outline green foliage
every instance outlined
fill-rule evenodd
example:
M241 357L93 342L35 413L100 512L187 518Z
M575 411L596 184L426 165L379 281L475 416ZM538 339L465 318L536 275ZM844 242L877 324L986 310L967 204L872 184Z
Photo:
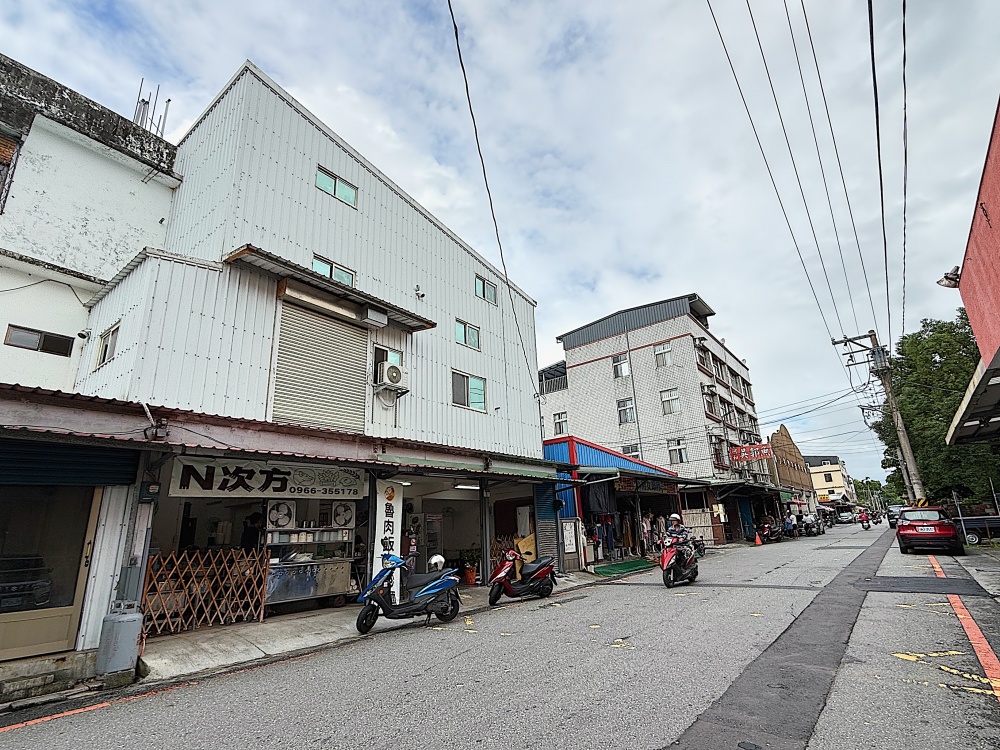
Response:
M954 321L923 320L920 330L902 337L898 343L892 365L893 388L915 455L928 498L935 501L949 501L952 491L957 491L960 496L984 501L991 498L989 483L991 473L995 475L994 481L1000 480L1000 441L951 447L944 442L948 429L979 360L979 354L965 309L960 309ZM896 459L897 435L886 406L883 418L873 427L887 447L882 465L886 469L896 468L887 479L887 490L906 498Z

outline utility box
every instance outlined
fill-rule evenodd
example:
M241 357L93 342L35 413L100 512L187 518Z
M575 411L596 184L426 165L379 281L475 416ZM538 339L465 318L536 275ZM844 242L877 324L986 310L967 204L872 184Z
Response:
M101 635L97 656L97 674L102 675L118 672L134 670L138 659L142 632L143 616L138 607L138 601L114 601L109 613L103 620Z

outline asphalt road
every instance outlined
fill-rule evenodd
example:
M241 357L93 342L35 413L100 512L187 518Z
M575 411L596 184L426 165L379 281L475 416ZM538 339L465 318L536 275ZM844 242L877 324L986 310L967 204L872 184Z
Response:
M696 584L667 590L660 581L659 571L460 618L448 625L379 632L357 642L301 658L214 677L0 734L0 748L296 748L665 748L713 749L972 748L1000 748L1000 705L943 590L964 585L962 600L999 652L1000 605L977 590L950 556L937 557L948 579L937 578L926 555L900 555L884 525L868 531L842 525L817 538L709 553Z

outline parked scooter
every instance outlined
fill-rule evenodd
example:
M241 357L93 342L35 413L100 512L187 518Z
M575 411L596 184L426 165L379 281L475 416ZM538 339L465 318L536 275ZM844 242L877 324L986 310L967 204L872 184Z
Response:
M408 574L404 560L392 554L384 554L382 558L384 567L374 575L371 581L358 598L358 602L365 602L357 618L356 627L363 634L368 633L376 623L380 614L389 619L408 619L425 614L429 623L432 614L443 622L450 622L458 615L460 607L459 580L456 569L442 570L444 558L439 555L433 556L429 561L432 567L438 565L438 570L425 574ZM392 601L392 576L397 570L401 578L401 593L399 604Z
M776 525L765 523L758 530L758 535L760 536L762 543L780 542L783 538L782 530Z
M543 557L534 562L525 562L524 557L513 549L505 552L489 580L491 587L489 595L489 605L495 605L504 594L513 599L533 595L545 598L552 594L555 583L554 557ZM516 571L516 564L518 560L522 561L520 576Z
M698 575L698 561L693 547L690 543L674 538L667 538L660 556L660 566L662 570L663 583L666 587L671 588L678 583L695 581Z

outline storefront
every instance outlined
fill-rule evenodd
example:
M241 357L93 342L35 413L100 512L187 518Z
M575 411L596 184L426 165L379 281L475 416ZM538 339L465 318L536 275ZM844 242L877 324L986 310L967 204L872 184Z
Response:
M121 562L119 544L123 541L122 524L127 515L127 488L136 483L139 455L136 451L42 442L0 439L0 661L96 646L96 638L83 639L82 630L88 626L99 634L100 619L106 613L111 594L110 586L89 585L100 567L100 578L116 579ZM107 550L107 554L95 559L98 549Z

